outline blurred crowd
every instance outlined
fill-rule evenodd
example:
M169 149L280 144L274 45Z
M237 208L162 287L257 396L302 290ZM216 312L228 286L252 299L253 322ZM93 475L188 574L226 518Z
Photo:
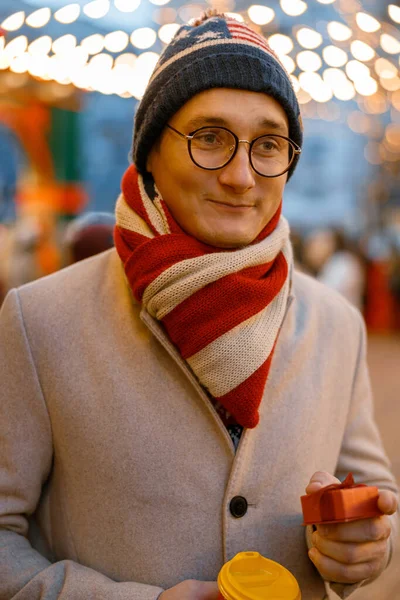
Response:
M44 208L21 215L15 222L8 225L0 224L0 305L8 290L52 273L60 269L113 247L113 231L115 223L115 218L113 214L104 212L92 212L81 215L71 220L56 220L52 212Z
M400 331L400 237L387 231L365 234L359 238L352 237L339 228L327 228L303 232L297 230L291 231L296 268L317 279L341 294L362 313L370 331L385 332ZM9 225L0 224L0 305L8 290L68 266L112 247L115 218L112 213L100 212L90 212L68 220L57 222L52 214L44 209L33 213L26 212Z

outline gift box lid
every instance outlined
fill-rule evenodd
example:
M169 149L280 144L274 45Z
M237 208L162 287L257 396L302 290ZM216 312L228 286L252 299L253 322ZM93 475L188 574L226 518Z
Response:
M354 483L353 475L350 473L341 484L333 484L320 489L312 494L305 495L301 497L301 502L304 521L304 525L324 523L331 523L344 522L378 516L382 514L377 505L379 494L377 487Z

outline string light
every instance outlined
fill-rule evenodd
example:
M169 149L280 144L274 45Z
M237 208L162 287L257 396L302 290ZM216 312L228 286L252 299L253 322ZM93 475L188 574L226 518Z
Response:
M107 15L109 11L110 7L110 0L93 0L83 7L84 13L89 17L95 19L99 19Z
M347 63L348 59L347 53L343 50L335 46L330 45L325 47L322 52L324 60L329 66L334 67L339 67L343 66Z
M100 34L94 34L87 37L82 40L81 43L82 48L90 54L94 55L100 53L104 48L104 36Z
M306 11L308 7L306 3L302 0L280 0L280 5L282 9L287 15L292 16L299 16Z
M134 75L128 89L129 91L135 98L140 99L143 95L148 83L155 66L159 58L159 54L152 52L146 52L137 57L134 68Z
M296 59L298 65L301 70L306 71L313 71L311 72L317 71L321 68L322 64L321 58L317 53L310 51L303 51L298 53Z
M296 67L296 65L293 59L289 56L285 55L280 55L280 60L286 70L289 74L293 73Z
M389 15L394 22L399 23L400 23L400 7L392 4L391 3L388 7L388 11Z
M303 47L307 49L312 50L318 47L322 44L323 39L321 34L316 31L312 29L307 27L303 27L297 31L296 36L299 43Z
M73 50L77 45L77 41L75 36L71 34L67 34L62 36L53 42L52 49L53 53L58 54L64 54L69 52Z
M380 38L380 42L382 49L386 52L390 54L395 54L400 53L400 43L397 39L390 35L385 33L386 34L382 34Z
M0 28L6 31L16 31L24 24L25 16L25 11L20 11L11 15L2 22Z
M252 22L258 25L265 25L271 22L275 18L275 14L274 10L266 6L256 5L251 5L248 10L248 16Z
M169 0L150 0L151 3L157 6L162 6L169 3L171 1Z
M380 22L375 18L369 14L360 12L356 16L356 21L358 26L361 30L365 32L370 33L378 31L381 27Z
M49 7L44 7L30 14L26 19L25 23L29 26L33 28L39 28L45 26L49 21L51 17L51 11Z
M327 30L330 37L336 41L347 41L352 35L352 30L348 27L342 23L335 21L331 21L333 22L328 23Z
M9 68L11 59L8 55L7 53L3 52L1 53L0 54L0 70L5 70Z
M363 63L356 60L352 60L347 63L345 68L347 75L350 79L354 81L358 79L366 78L370 78L370 69Z
M158 33L159 38L166 44L169 44L173 38L180 26L178 24L174 23L164 24L159 30Z
M398 73L398 70L395 65L388 60L384 58L380 58L376 60L374 67L376 72L380 78L387 79L391 79L396 77Z
M123 53L125 54L120 54L115 60L115 66L124 65L126 65L132 68L133 68L134 65L137 59L136 55L132 53Z
M399 90L400 88L400 79L397 77L396 77L389 79L381 78L380 81L382 87L387 91L393 92Z
M351 43L351 51L353 55L356 59L360 61L367 62L373 59L375 55L374 49L364 42L356 40Z
M110 33L105 36L104 41L104 47L111 52L116 53L122 52L128 45L129 41L129 37L127 33L123 31L119 30L120 31L115 31Z
M282 34L274 34L268 38L268 42L271 48L279 55L288 54L292 51L294 46L293 42L290 37Z
M17 37L12 40L6 45L4 49L4 53L7 54L10 59L14 58L20 55L24 54L28 46L28 38L24 35L22 35Z
M74 22L79 18L81 10L80 5L76 3L68 4L54 13L54 18L59 22L63 24L70 24Z
M130 37L131 43L134 46L140 49L147 49L154 45L156 41L157 37L156 33L153 29L146 27L140 28L133 31Z
M370 77L362 79L354 81L354 86L357 92L363 96L370 96L376 93L378 89L378 85L375 79Z
M31 56L30 54L25 52L18 56L11 58L9 69L15 73L23 73L27 72L30 64Z
M141 0L114 0L114 4L117 9L122 12L126 13L133 12L140 6Z
M307 72L301 72L299 75L299 81L301 88L305 91L310 93L311 90L321 84L323 81L320 75L314 72L309 71Z
M28 49L29 53L33 55L48 55L52 48L52 44L53 42L51 37L46 35L47 36L42 36L38 38L31 42Z

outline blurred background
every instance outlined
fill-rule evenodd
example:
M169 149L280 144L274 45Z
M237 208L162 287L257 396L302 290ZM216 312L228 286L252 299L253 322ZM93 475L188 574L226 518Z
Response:
M134 112L160 53L181 24L199 16L208 7L231 13L267 37L291 76L301 105L305 131L304 154L285 192L284 213L290 220L297 267L338 290L364 314L369 334L369 359L376 400L376 414L396 475L400 477L400 459L395 427L400 421L400 220L400 5L379 0L265 0L260 5L246 0L79 0L0 0L0 304L8 289L50 273L112 246L113 211L122 175L128 164ZM398 554L381 582L354 596L366 600L400 597L400 558Z

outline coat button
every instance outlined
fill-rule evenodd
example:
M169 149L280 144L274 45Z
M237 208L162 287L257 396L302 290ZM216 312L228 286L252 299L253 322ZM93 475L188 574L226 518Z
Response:
M244 516L246 514L248 505L246 498L245 498L241 496L236 496L231 499L229 506L231 514L236 518L240 518Z

